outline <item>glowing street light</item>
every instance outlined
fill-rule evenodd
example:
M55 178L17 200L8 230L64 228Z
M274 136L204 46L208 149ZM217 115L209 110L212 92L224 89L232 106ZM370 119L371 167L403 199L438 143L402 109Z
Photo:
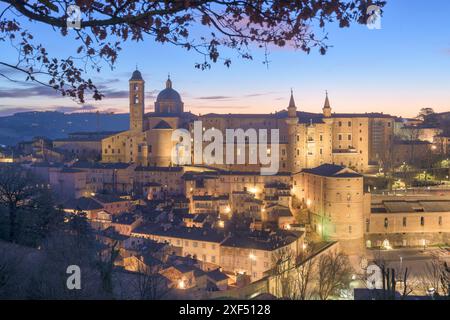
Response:
M251 187L250 189L249 187L249 192L253 194L256 194L257 192L257 191L256 187Z
M181 289L185 289L186 287L184 280L180 279L178 282L178 288Z
M257 258L256 255L255 255L252 253L249 254L249 259L253 261L256 261Z

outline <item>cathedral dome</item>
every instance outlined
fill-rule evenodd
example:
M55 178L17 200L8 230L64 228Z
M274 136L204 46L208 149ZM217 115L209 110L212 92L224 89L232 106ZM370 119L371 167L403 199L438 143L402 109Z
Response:
M168 80L166 82L166 88L160 92L159 93L157 97L157 101L159 101L166 100L164 101L170 100L176 102L181 102L181 97L179 93L175 90L172 87L172 82L169 77Z

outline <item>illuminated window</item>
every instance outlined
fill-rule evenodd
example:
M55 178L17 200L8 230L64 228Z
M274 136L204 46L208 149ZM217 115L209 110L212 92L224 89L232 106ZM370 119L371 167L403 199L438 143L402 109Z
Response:
M389 224L388 218L385 218L384 221L384 227L387 228L388 228Z

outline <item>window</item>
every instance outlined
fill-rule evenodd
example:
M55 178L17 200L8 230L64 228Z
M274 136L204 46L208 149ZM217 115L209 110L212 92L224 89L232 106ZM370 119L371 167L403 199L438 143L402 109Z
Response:
M352 232L352 227L351 224L348 228L349 230L349 234L353 233Z
M349 128L350 127L352 126L352 122L350 120L348 123Z
M388 228L389 225L388 218L385 218L384 221L384 227L387 228Z
M297 142L301 141L300 140L300 136L298 135L295 137L297 138Z
M438 221L439 226L442 226L442 216L439 216Z
M194 241L193 243L193 247L196 248L198 247L198 242Z
M319 138L321 142L322 140L323 142L323 136L321 134Z
M213 256L211 256L211 262L214 263L216 262L216 258L213 254Z
M338 140L342 141L340 140L342 140L342 135L340 133L338 136Z
M352 140L352 137L350 133L348 136L348 140Z
M407 225L407 218L405 217L403 217L403 227L406 227Z
M366 219L366 232L368 233L370 230L370 220L368 219Z
M422 218L421 216L420 221L421 226L424 226L425 225L425 221L423 216Z
M338 123L339 127L342 127L342 122L340 120Z

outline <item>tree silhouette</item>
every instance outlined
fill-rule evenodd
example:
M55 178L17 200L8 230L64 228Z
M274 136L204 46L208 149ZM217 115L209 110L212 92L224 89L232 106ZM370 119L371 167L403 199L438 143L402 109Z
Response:
M295 1L269 0L245 0L233 1L211 0L147 1L113 0L109 1L80 0L68 1L35 0L31 1L9 0L0 0L0 41L8 43L18 51L17 60L0 61L0 65L6 72L0 71L0 75L8 79L15 81L7 71L14 71L24 75L28 81L52 88L80 102L84 102L86 93L92 94L93 99L101 99L102 95L91 79L85 79L83 73L89 68L100 71L104 63L113 68L123 44L132 41L137 42L150 40L159 43L166 43L197 52L203 60L194 66L200 69L211 68L211 63L222 62L229 67L232 60L222 54L224 48L228 48L238 53L239 58L252 59L251 47L256 46L268 50L272 47L280 47L289 46L308 53L314 48L324 55L328 48L325 26L335 21L342 29L353 23L365 24L369 17L367 10L371 4L383 8L386 2L382 0L299 0ZM55 31L55 36L72 37L79 46L75 53L64 59L52 57L44 44L38 43L30 30L26 27L30 22L32 26L43 25ZM67 8L74 3L80 7L81 17L80 30L67 30ZM323 30L323 35L316 35L318 28Z

